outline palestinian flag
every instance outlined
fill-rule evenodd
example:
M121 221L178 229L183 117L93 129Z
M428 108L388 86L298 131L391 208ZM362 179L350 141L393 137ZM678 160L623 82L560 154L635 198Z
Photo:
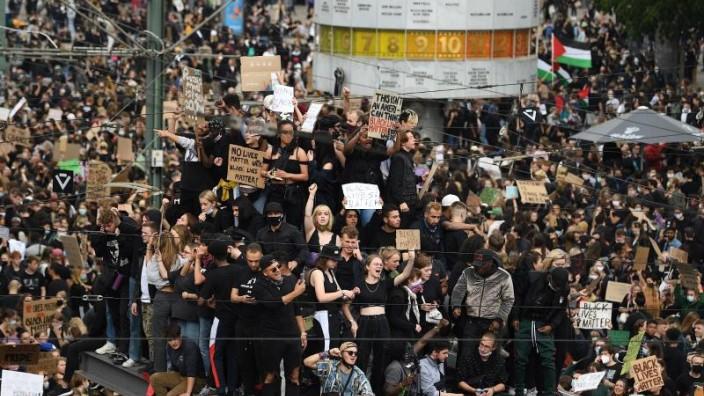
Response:
M555 62L580 68L591 68L592 64L591 59L591 50L588 44L574 41L563 38L559 38L556 34L553 34L552 39L552 48L553 64Z
M539 79L547 83L554 83L556 78L564 85L570 84L572 81L571 75L567 71L561 67L556 71L554 71L551 65L541 59L538 59L538 66L537 70Z

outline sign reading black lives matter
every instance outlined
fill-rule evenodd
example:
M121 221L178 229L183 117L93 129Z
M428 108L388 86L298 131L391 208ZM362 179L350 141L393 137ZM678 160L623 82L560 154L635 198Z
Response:
M182 73L182 79L181 84L182 88L181 95L182 108L186 116L192 120L198 119L198 117L203 115L205 111L205 100L203 94L203 87L202 72L197 69L186 67L184 67Z
M388 140L391 130L395 128L401 112L402 106L402 99L400 96L377 91L371 108L368 126L368 136L376 139Z
M227 179L231 181L235 181L241 184L261 188L265 188L265 181L263 176L259 173L263 162L264 152L235 145L230 145L228 167Z

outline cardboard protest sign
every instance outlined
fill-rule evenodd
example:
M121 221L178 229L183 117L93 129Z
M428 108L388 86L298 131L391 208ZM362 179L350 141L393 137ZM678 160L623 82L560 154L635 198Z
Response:
M418 250L421 248L420 237L420 230L416 229L397 229L396 232L396 248L400 250Z
M679 272L680 283L682 287L693 290L699 290L699 282L697 278L698 272L691 264L685 263L677 261L676 266Z
M435 174L436 173L439 166L439 162L434 162L428 174L427 175L422 188L417 195L422 199L429 189Z
M203 93L203 84L202 73L200 70L188 67L184 67L182 71L181 88L181 96L180 94L181 105L185 116L191 120L196 120L201 117L202 117L205 112L205 99Z
M650 242L658 258L662 259L662 252L657 243L652 237L649 237Z
M243 92L250 92L271 90L271 74L281 71L281 61L280 56L275 56L240 57L241 67L241 84Z
M657 356L650 356L646 358L636 360L631 364L630 373L635 382L634 386L636 393L644 392L655 388L664 386L664 381L662 377L661 368L657 360Z
M259 188L265 188L265 183L264 177L259 174L264 160L264 153L261 151L247 148L235 145L230 145L228 167L227 179L231 181L236 181L241 184Z
M73 143L68 143L68 138L64 135L59 138L57 143L53 146L53 160L58 162L63 161L76 159L80 159L80 155L81 145Z
M348 183L342 185L342 189L345 200L345 209L381 209L382 205L381 204L380 191L378 185L374 184L360 183Z
M630 338L628 345L626 356L624 358L624 363L621 371L621 375L624 375L630 372L631 365L632 365L641 349L641 347L645 332L641 331L636 335Z
M582 301L580 304L577 320L578 327L582 329L595 329L599 330L604 329L611 329L612 327L611 319L612 315L612 303L608 302L590 302Z
M50 352L40 352L38 361L35 363L27 366L27 372L34 373L42 373L45 375L53 375L56 371L58 362L60 358L55 356Z
M371 106L370 115L368 125L368 137L387 140L390 134L391 130L396 128L396 124L400 115L403 100L400 96L388 93L377 91Z
M621 348L627 348L629 340L630 332L626 330L608 330L608 341L610 345L615 346Z
M688 252L681 249L675 248L670 248L669 252L669 256L674 260L681 263L688 263Z
M606 371L601 371L601 372L582 374L576 379L572 380L572 391L576 392L580 392L592 390L597 389L602 380L606 373Z
M5 130L5 141L10 142L17 145L27 146L31 146L31 136L29 130L25 128L20 128L14 125L8 125Z
M565 176L564 181L566 183L574 186L579 187L583 186L584 182L582 178L571 173L567 173Z
M86 201L99 201L109 197L110 193L110 188L106 185L111 181L112 175L112 170L106 163L99 161L91 161L89 164L88 169L86 193Z
M79 245L77 239L75 235L64 235L59 237L62 244L70 265L75 268L83 268L83 258L81 254Z
M522 203L537 204L545 204L549 199L546 188L544 182L539 181L520 180L516 181L520 194Z
M2 344L0 347L0 365L26 365L35 364L38 362L40 354L40 349L39 344L28 344L24 345L8 344Z
M274 87L274 92L273 101L271 106L271 110L275 112L284 113L294 113L294 107L292 102L294 95L294 91L293 87L288 86L279 84Z
M132 140L128 138L118 137L117 152L117 159L119 163L131 162L134 161L134 155L132 143Z
M317 120L318 115L322 109L323 103L311 103L305 115L305 119L303 124L301 127L301 132L312 133L314 130L315 124Z
M44 381L44 377L40 375L21 372L8 370L2 370L2 384L0 388L0 396L16 396L20 395L25 396L40 396L45 393L43 387Z
M619 282L609 281L607 285L605 300L618 303L621 303L626 295L630 292L631 284Z
M57 310L58 298L51 298L47 299L24 302L23 309L23 327L30 330L31 335L37 332L47 330L51 324L52 319Z
M638 246L636 252L634 260L634 269L637 271L645 271L647 264L650 251L650 248L641 246Z

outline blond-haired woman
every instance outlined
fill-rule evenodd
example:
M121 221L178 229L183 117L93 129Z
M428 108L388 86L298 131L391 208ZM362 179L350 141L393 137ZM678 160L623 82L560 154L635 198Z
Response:
M314 182L309 188L309 196L305 207L304 228L306 240L311 252L318 253L321 251L323 246L332 244L340 247L340 237L333 232L334 217L330 208L326 205L319 205L314 207L315 196L317 191L317 186Z

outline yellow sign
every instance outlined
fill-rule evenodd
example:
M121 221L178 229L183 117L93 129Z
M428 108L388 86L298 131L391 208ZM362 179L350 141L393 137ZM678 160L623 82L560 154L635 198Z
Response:
M438 32L437 45L437 57L439 60L446 59L465 59L465 37L466 35L464 31L451 31L449 32Z
M321 52L328 53L332 52L332 43L333 31L332 26L320 25L320 40L319 47Z
M349 55L351 52L351 29L347 28L339 27L335 27L333 30L333 53L340 55Z
M494 58L513 58L514 30L498 30L494 32L494 41L493 54Z
M378 42L376 30L372 29L353 29L353 49L352 54L353 56L368 57L375 57L377 54L377 46Z
M466 57L469 59L486 59L491 58L492 31L473 31L467 33Z
M379 31L379 58L402 59L405 57L406 48L405 32L401 30L395 31Z
M436 36L435 31L407 31L407 43L406 58L416 60L426 60L435 58Z

